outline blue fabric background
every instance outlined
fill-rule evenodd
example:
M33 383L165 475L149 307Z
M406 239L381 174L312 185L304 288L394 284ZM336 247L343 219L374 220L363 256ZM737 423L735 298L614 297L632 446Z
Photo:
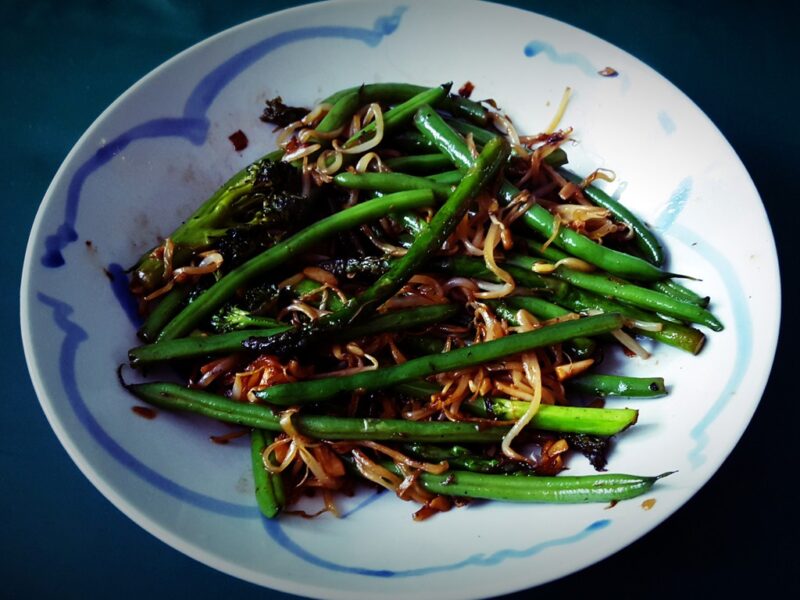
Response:
M158 541L119 512L84 478L60 446L43 415L26 372L19 332L19 281L27 234L45 189L72 145L104 108L142 76L179 51L232 25L300 2L192 2L188 0L66 1L0 1L0 82L0 188L2 192L0 274L5 292L0 297L0 367L6 391L0 399L0 538L4 555L0 562L0 595L10 597L214 598L252 596L281 599L293 597L257 587L209 569ZM708 114L740 154L763 198L776 233L784 279L784 312L782 341L771 380L759 410L738 447L712 481L684 508L645 538L599 564L532 592L516 594L507 598L559 595L678 597L716 596L756 586L761 594L797 591L796 503L785 473L794 478L798 414L797 389L790 374L798 318L794 313L796 261L791 239L797 228L797 161L800 151L797 105L799 48L795 17L784 2L685 2L681 1L555 2L506 2L549 15L594 33L640 58L676 84Z

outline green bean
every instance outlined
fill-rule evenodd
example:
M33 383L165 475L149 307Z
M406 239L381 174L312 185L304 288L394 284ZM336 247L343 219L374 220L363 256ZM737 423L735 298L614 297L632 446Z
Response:
M322 239L394 212L429 206L433 203L433 195L430 191L415 190L396 194L358 204L326 218L320 220L246 262L228 273L187 306L164 328L159 336L159 341L178 338L188 334L200 323L226 302L237 290L265 273L310 248Z
M597 352L598 342L591 338L583 337L579 337L565 342L563 348L570 356L573 360L582 360L592 358L595 354Z
M375 83L344 89L326 98L322 103L335 104L344 96L355 92L359 94L361 98L359 105L369 102L377 101L389 103L403 101L427 89L423 86L405 83ZM442 98L438 105L443 109L453 115L462 117L479 124L487 123L487 111L477 102L451 94Z
M652 281L666 278L671 276L654 265L640 258L601 245L565 226L557 225L554 216L541 205L533 205L523 216L524 222L540 234L548 239L557 231L552 243L576 257L580 258L612 274L622 277L639 280Z
M409 331L415 328L442 322L456 315L459 311L459 307L454 304L443 304L439 305L423 306L406 309L390 311L362 323L352 325L335 336L339 339L355 339L374 334L392 331Z
M266 433L258 429L253 429L251 433L251 459L257 504L261 513L268 518L274 518L280 511L282 506L277 497L283 493L277 493L274 484L274 478L280 478L280 474L272 474L266 470L263 460L263 453L274 440L271 434ZM277 484L282 487L281 483Z
M540 319L554 319L568 315L572 312L549 301L533 296L507 296L501 300L491 300L487 302L495 311L499 317L513 324L518 326L517 311L523 309ZM597 344L592 338L580 337L564 342L564 349L572 356L578 360L592 356L596 349Z
M437 494L459 497L532 503L574 503L607 502L630 499L642 495L651 489L655 482L672 473L666 473L656 476L642 476L626 474L610 474L575 476L566 475L552 476L520 476L504 474L487 474L464 471L449 471L442 474L421 473L418 481L427 491ZM397 474L401 474L398 467L392 463L381 463L384 467Z
M508 296L498 300L491 300L487 303L494 308L501 310L505 309L510 318L502 317L512 322L515 325L519 325L515 315L518 310L523 309L538 318L547 320L562 317L571 314L571 311L549 301L533 296Z
M697 329L682 324L666 321L654 314L626 304L622 304L577 288L571 288L568 292L555 298L557 303L576 312L599 311L611 313L616 312L630 319L646 322L660 323L662 328L658 331L651 331L633 326L633 330L638 334L694 354L698 353L704 345L705 335Z
M339 329L374 310L400 289L405 283L434 252L438 251L466 212L471 201L480 189L484 187L507 157L508 148L504 141L498 139L496 143L488 144L475 162L474 166L466 172L463 179L423 230L416 236L412 245L402 257L393 262L389 270L367 289L349 302L345 308L321 317L311 328L299 328L276 337L281 339L251 340L247 342L248 347L262 351L286 351L297 348L298 344L309 343L313 336Z
M488 473L495 473L518 469L513 463L506 463L502 460L497 458L488 458L474 453L464 446L456 445L445 447L415 442L402 445L402 450L415 458L428 462L437 462L446 461L451 469Z
M415 131L408 130L394 133L387 141L386 145L391 148L405 151L409 153L427 153L438 152L436 145L419 133Z
M535 204L523 215L523 221L541 235L548 239L555 233L553 243L573 255L618 276L641 280L657 280L671 276L657 267L640 258L603 246L567 227L558 227L553 215L541 205ZM458 169L466 169L472 160L468 147L460 135L449 126L433 109L415 115L414 122L418 130L430 140L444 154L448 156ZM506 181L501 187L499 194L507 203L519 194L519 190Z
M647 260L658 267L663 265L665 257L661 243L642 221L625 206L594 185L589 185L583 188L583 193L596 205L609 210L616 219L627 225L635 233L634 242ZM581 177L563 168L557 172L567 180L578 186L585 180Z
M149 342L155 341L162 330L167 324L182 308L186 302L191 292L191 287L187 285L175 285L161 300L147 317L138 332L138 336L144 341Z
M592 408L541 404L535 416L535 428L549 431L609 436L615 435L635 424L638 418L638 411L633 409ZM500 420L513 421L519 420L525 413L530 405L527 401L499 398L490 398L476 397L465 401L462 406L474 414L484 417L495 417Z
M451 170L427 176L430 180L438 183L451 185L458 182L463 175L461 171L457 170Z
M306 414L300 413L292 418L299 432L316 439L341 440L364 440L445 443L481 443L501 441L510 428L501 424L436 421L412 421L401 419L356 418ZM265 405L239 402L202 390L193 389L171 382L149 382L138 384L127 384L127 389L139 399L160 408L202 415L219 421L281 433L280 414ZM599 409L542 405L528 426L531 429L550 429L560 432L583 433L590 435L612 435L600 433L606 431L621 431L625 421L632 419L628 409ZM588 411L618 411L610 416ZM564 408L580 408L580 411L563 411Z
M510 428L503 426L480 426L471 423L410 421L398 419L355 418L298 414L291 419L300 433L316 439L337 440L414 441L440 443L479 443L500 441ZM195 413L220 421L281 433L280 415L265 405L233 401L223 396L189 388L171 382L151 382L127 385L130 392L143 401L164 409Z
M456 256L433 260L427 266L434 270L448 272L458 276L475 278L495 282L501 282L480 258L455 255ZM556 297L568 291L568 286L562 285L563 283L551 277L546 277L529 270L503 263L502 268L509 273L519 286L548 292L552 297Z
M710 296L701 296L695 292L672 280L668 280L658 281L651 284L650 287L655 290L666 294L676 299L686 302L692 303L705 308L710 304Z
M634 377L605 374L584 374L566 381L567 388L587 394L604 397L611 396L653 398L666 395L666 391L663 378L657 377Z
M404 336L400 341L401 348L409 351L415 354L436 354L444 351L445 341L441 338L429 335Z
M410 120L420 107L435 104L448 94L450 84L427 89L386 111L383 115L383 121L384 135L387 135ZM369 136L375 133L377 125L376 121L372 121L350 137L342 146L346 149L351 148L363 142Z
M477 125L457 119L445 119L445 122L449 125L456 131L466 137L468 134L472 134L473 139L478 146L485 144L490 138L499 134ZM548 164L555 167L568 163L568 158L566 152L560 148L556 148L549 153L543 160ZM518 154L516 148L512 150L512 154Z
M607 275L583 273L562 267L558 267L553 273L554 276L581 288L629 303L635 306L667 315L685 321L701 324L715 331L721 331L724 327L721 322L708 311L696 305L682 302L662 293L642 287L627 283L623 283Z
M447 125L443 118L430 106L415 113L414 123L418 130L444 154L450 158L451 162L460 170L468 169L474 160L469 148L460 134ZM490 139L498 139L498 136Z
M346 376L322 378L294 383L276 385L255 392L256 397L262 401L278 405L302 405L332 398L341 393L362 390L386 389L395 385L426 377L433 374L466 368L535 348L560 343L574 337L595 335L608 332L621 327L623 320L619 315L599 315L555 324L532 331L513 335L483 343L451 350L449 352L412 359L402 364Z
M536 256L547 259L552 262L556 262L570 257L571 256L551 244L545 247L544 244L538 241L530 239L522 239L518 236L515 236L515 243L520 242L525 246L528 251Z
M369 190L377 191L385 194L415 189L425 189L433 191L438 198L447 198L453 191L449 185L440 184L426 178L400 173L376 173L367 172L363 173L341 172L334 177L334 181L339 185L348 189Z
M384 160L384 165L393 171L417 173L427 173L438 172L451 166L450 160L444 155L440 153L401 156ZM461 176L459 173L459 181Z
M252 337L269 337L293 329L288 325L274 328L244 330L221 334L204 336L190 336L137 347L129 351L129 359L131 366L140 366L158 362L210 355L227 354L244 350L242 343ZM440 322L454 316L459 310L457 305L442 305L424 306L388 312L368 321L337 332L335 339L341 341L347 341L370 335L399 330L407 330Z
M213 355L227 354L243 350L242 343L252 336L270 336L292 328L288 325L269 329L242 330L213 335L198 335L167 340L141 346L129 350L128 355L131 366L137 367L160 362Z

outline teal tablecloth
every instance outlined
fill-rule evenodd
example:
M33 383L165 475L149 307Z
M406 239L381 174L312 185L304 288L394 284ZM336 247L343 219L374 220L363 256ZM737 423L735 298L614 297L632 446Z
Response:
M296 2L194 2L187 0L146 0L74 2L4 0L0 5L2 62L0 94L2 215L2 323L1 366L6 390L1 399L0 466L0 531L2 543L0 594L5 597L140 597L157 598L290 597L234 579L195 562L146 533L111 505L81 474L62 449L44 418L27 375L20 342L18 292L24 248L37 206L62 159L95 117L140 77L176 53L220 30ZM783 341L768 389L751 426L723 468L689 504L648 536L603 562L567 578L515 597L578 597L590 594L602 597L696 597L741 591L756 585L760 593L797 591L796 502L783 474L796 471L798 407L796 388L789 383L793 355L787 340L798 334L793 295L796 260L790 242L797 233L797 162L800 155L800 129L797 124L798 64L800 56L795 17L784 2L590 2L581 0L569 2L510 2L573 24L618 45L654 67L690 96L722 130L748 167L772 220L782 258L785 303Z

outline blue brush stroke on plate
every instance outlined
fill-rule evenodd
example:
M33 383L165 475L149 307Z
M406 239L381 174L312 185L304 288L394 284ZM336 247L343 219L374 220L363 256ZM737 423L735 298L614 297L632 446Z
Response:
M665 110L662 110L657 113L657 117L660 125L665 133L669 135L673 134L677 129L675 122Z
M695 469L702 465L706 459L704 451L709 442L708 429L735 395L743 377L751 357L753 342L753 330L746 299L746 292L738 278L734 267L725 255L703 240L700 235L683 226L674 224L669 234L687 245L695 244L694 249L713 266L718 275L723 279L731 304L734 322L733 327L736 338L736 352L731 373L722 391L699 422L691 429L690 434L695 443L688 455L690 462Z
M239 518L253 518L259 514L255 505L240 505L224 501L193 491L165 477L143 463L127 451L106 432L91 413L80 392L77 382L75 370L78 349L88 338L86 331L69 317L74 311L70 305L45 294L38 293L37 298L41 303L52 309L55 324L65 334L59 355L59 371L63 389L77 418L98 444L120 463L141 478L160 490L181 501L193 506L227 516Z
M452 571L471 566L495 566L510 558L528 558L550 548L577 543L586 539L594 533L608 527L612 520L605 519L596 521L574 534L537 543L523 549L504 549L491 554L475 554L457 562L402 570L374 569L344 565L319 557L293 541L285 532L280 521L263 519L262 521L266 530L283 548L312 565L334 571L366 576L383 578L398 577L414 577Z
M106 272L110 280L112 290L120 306L123 310L134 328L138 329L141 325L142 321L137 300L133 295L130 290L128 278L124 268L117 263L110 263L106 269Z
M586 57L582 54L575 52L559 53L552 44L539 40L535 40L528 43L524 48L523 53L528 57L534 57L543 54L548 57L551 61L558 64L573 65L590 77L600 76L598 71Z
M691 194L693 184L693 180L691 176L687 176L680 182L670 196L665 207L661 211L654 221L653 228L658 231L665 232L671 227L685 206Z
M158 118L137 125L122 133L99 149L76 169L69 183L63 223L45 239L45 250L40 262L43 266L51 268L62 267L65 263L62 250L79 238L75 229L82 189L88 177L106 164L135 140L165 137L182 138L195 145L202 145L206 140L210 124L206 113L220 92L234 79L257 61L278 48L300 41L312 39L333 38L361 41L373 48L386 36L395 32L407 7L399 6L390 15L378 17L372 29L354 27L328 26L301 28L280 33L265 39L241 51L208 73L193 90L186 102L182 117Z

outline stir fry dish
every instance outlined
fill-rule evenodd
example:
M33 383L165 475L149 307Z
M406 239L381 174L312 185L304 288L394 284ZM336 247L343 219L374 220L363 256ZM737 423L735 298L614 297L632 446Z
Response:
M257 505L265 516L310 513L299 505L337 514L337 502L363 484L385 488L413 504L417 521L478 499L524 502L615 502L644 494L663 476L606 472L607 449L637 420L638 410L605 406L607 397L658 397L667 393L662 377L632 377L603 371L603 356L619 347L629 357L648 358L642 337L695 354L702 349L706 330L721 331L722 324L708 309L709 300L677 282L678 276L666 271L663 246L639 218L593 183L614 177L607 169L580 175L569 170L566 151L573 130L558 129L568 93L549 127L533 136L520 133L494 100L472 100L470 84L451 94L451 84L431 87L382 82L341 90L309 110L270 100L261 118L278 128L277 149L237 173L131 270L130 287L144 315L140 345L129 350L130 365L144 373L143 383L124 384L136 398L158 408L195 413L232 425L230 436L250 435ZM570 475L568 462L587 460L597 469L594 475ZM166 364L175 376L151 382L154 366Z

